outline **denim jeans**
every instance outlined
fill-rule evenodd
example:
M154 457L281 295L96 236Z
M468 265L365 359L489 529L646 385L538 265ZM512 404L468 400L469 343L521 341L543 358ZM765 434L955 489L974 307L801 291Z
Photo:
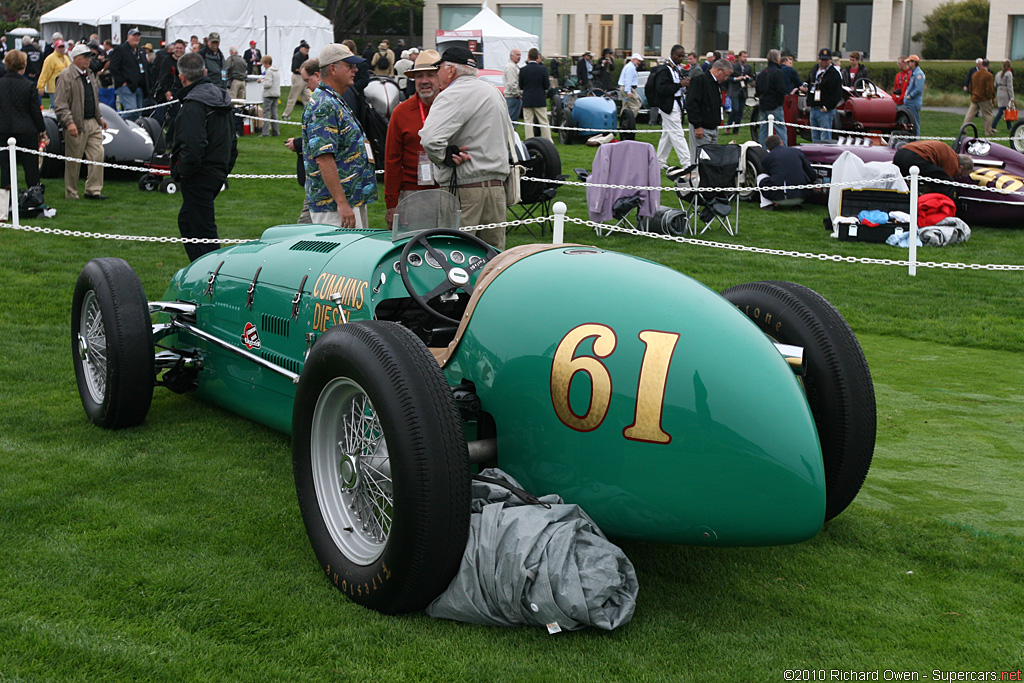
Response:
M506 102L508 107L509 113L511 120L516 121L520 118L522 107L522 98L506 98Z
M812 142L824 140L832 140L832 129L834 125L834 119L835 115L834 110L830 110L822 111L820 107L812 107L810 110L810 124L812 127L825 128L829 129L824 131L816 130L811 130L811 138Z
M137 109L143 107L143 90L140 88L134 92L129 86L121 86L116 88L117 99L121 102L122 111ZM126 120L134 120L140 117L140 113L137 112L121 116Z
M761 121L765 122L760 125L759 136L759 141L762 146L766 146L766 140L769 134L768 129L768 115L774 116L774 121L773 125L774 133L781 137L783 146L788 146L788 134L784 122L784 111L782 105L777 108L772 110L760 112Z
M915 135L919 138L921 135L921 128L920 117L921 105L914 105L906 104L906 108L913 118L915 127Z

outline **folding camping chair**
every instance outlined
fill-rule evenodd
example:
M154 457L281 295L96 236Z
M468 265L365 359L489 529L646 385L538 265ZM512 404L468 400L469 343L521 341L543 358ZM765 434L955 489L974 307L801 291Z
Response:
M521 203L508 207L512 216L519 220L542 217L551 217L553 213L553 204L560 184L526 180L522 180L520 185ZM525 144L530 153L530 158L520 163L525 169L524 176L541 179L564 180L567 176L561 173L561 160L554 145L546 142L545 138L529 138ZM550 222L550 220L539 223L541 238L545 233L545 228ZM537 236L530 228L530 224L521 225L533 237ZM521 226L512 226L509 231L514 230ZM540 147L547 148L546 152L541 152Z
M604 236L611 233L613 227L628 227L632 229L646 229L640 220L641 216L652 216L660 205L660 190L638 190L596 186L619 184L654 188L660 186L660 172L654 147L649 143L633 141L621 141L600 146L595 157L593 174L583 169L574 169L578 178L587 183L587 205L591 220L596 222L611 219L617 222L608 228L594 227L597 236Z
M697 162L684 169L673 169L667 175L675 183L680 205L687 213L687 224L691 234L697 234L697 227L700 226L700 234L715 226L721 226L732 236L738 231L739 207L739 184L738 179L741 150L738 145L705 145L697 149ZM734 207L736 214L735 224L732 219ZM715 191L706 188L729 188ZM695 169L697 173L696 181L692 173Z

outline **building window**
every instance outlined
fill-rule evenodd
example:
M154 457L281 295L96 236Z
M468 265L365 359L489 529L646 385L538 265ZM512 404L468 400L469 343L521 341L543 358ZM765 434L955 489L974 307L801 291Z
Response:
M1010 60L1020 60L1024 59L1024 15L1012 16L1012 27L1010 51Z
M792 4L771 3L765 5L762 34L762 52L766 54L769 49L778 49L785 55L796 55L798 44L799 14L800 7L798 3Z
M633 30L633 14L620 15L620 36L619 45L627 54L632 52L633 48L632 38Z
M729 4L714 4L701 2L699 6L698 29L698 39L699 53L704 53L720 49L726 51L728 44L730 9Z
M872 4L844 4L836 3L834 7L834 16L832 40L832 50L846 58L851 51L859 51L866 55L870 49L872 14Z
M440 23L439 28L442 30L454 30L463 25L478 14L480 10L476 5L439 5L440 17Z
M661 55L662 30L662 15L644 15L644 54L651 55Z
M527 6L503 5L499 7L499 16L508 23L517 28L537 36L538 40L542 40L542 7L537 5Z

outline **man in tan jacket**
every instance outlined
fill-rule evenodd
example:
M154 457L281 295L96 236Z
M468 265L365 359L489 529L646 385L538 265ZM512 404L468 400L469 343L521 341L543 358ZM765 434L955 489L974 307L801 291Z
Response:
M989 69L990 61L985 59L970 78L970 86L971 104L965 117L962 126L971 122L980 111L984 124L984 135L990 138L993 134L992 124L993 118L993 106L995 102L994 76Z
M65 157L100 162L104 159L102 131L108 127L101 115L97 79L89 69L91 51L83 42L71 51L71 65L58 76L53 101L53 108L59 123L64 130L64 141ZM89 164L85 188L85 199L101 200L109 198L101 194L103 183L103 166ZM78 185L80 164L76 161L65 161L65 198L78 199Z

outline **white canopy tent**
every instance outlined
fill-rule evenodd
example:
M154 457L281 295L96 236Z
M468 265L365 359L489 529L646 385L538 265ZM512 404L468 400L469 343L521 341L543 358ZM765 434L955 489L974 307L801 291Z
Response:
M97 32L101 23L101 17L107 16L113 11L126 4L127 0L70 0L70 1L42 15L40 20L42 36L48 43L54 31L62 33L66 39L75 39L87 38L91 33Z
M95 14L95 26L109 27L118 17L122 35L132 26L149 27L162 31L167 42L180 38L187 42L191 34L203 37L214 31L221 35L221 50L227 55L230 46L237 46L240 53L249 48L249 40L257 40L257 47L265 54L270 54L282 74L284 84L288 82L294 48L304 39L310 44L310 56L317 56L322 47L333 41L333 27L328 19L297 0L139 0L73 0L41 18L45 30L49 16L66 17L64 21L86 16L97 8L103 9ZM76 28L71 35L81 32Z
M452 32L477 31L482 32L483 52L483 63L485 68L501 70L509 60L509 53L514 48L518 48L522 51L524 59L529 48L539 48L539 40L538 36L519 29L500 18L497 14L487 7L484 1L480 13ZM436 42L438 51L443 52L445 45L444 39L439 37ZM452 42L459 42L457 38ZM463 38L461 44L466 43Z

